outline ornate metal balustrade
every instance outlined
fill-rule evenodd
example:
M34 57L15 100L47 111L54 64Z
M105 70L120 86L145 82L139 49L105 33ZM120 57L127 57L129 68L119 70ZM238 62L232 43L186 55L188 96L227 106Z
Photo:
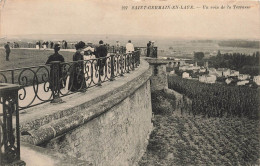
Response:
M151 55L147 55L147 47L135 47L136 52L137 51L140 51L140 54L143 55L147 56L147 57ZM153 47L153 56L151 57L156 58L157 58L158 54L157 56L158 47Z
M140 63L140 51L136 51L131 54L120 54L116 53L106 57L97 59L88 59L80 61L60 63L61 62L53 62L49 65L36 66L24 68L20 68L9 70L0 70L0 82L7 83L15 84L19 84L21 88L18 92L19 106L19 110L27 108L47 102L62 102L61 97L77 92L82 92L87 91L88 88L95 86L102 86L102 83L108 81L113 81L117 77L122 76L126 73L128 73L136 68Z
M120 53L121 54L126 52L126 48L122 46L119 47L115 46L108 46L107 49L109 53Z
M20 160L20 140L19 121L18 100L18 91L20 87L19 85L1 83L0 86L0 103L2 107L0 114L0 165L3 166L15 165L24 166L25 164L24 162Z

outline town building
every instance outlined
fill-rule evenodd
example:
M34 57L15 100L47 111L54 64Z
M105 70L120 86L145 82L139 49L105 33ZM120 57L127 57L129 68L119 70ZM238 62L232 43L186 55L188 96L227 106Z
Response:
M200 82L209 83L215 83L216 82L216 78L218 78L214 75L201 75L203 76L199 76L199 80Z
M227 77L231 75L231 70L227 68L219 68L216 70L218 75L220 76L218 77Z
M210 75L214 75L218 77L229 77L231 74L231 70L227 68L219 68L217 69L213 68L209 68L208 70Z
M185 72L182 73L182 78L189 78L189 73Z
M250 75L248 74L239 74L238 79L239 80L245 80L250 79Z
M239 71L233 70L230 71L230 76L239 76Z
M199 70L200 68L200 66L193 66L193 64L189 64L191 65L180 66L179 69L180 70L184 71L191 70Z
M207 70L204 68L200 68L199 71L199 73L205 73Z
M260 85L260 75L256 76L253 77L253 82L254 82L258 85Z
M170 71L169 75L171 76L175 75L175 70L171 70L173 71Z
M233 80L232 78L227 78L225 81L226 84L230 84Z
M237 84L238 86L245 85L249 83L249 80L241 80L243 81L238 81Z

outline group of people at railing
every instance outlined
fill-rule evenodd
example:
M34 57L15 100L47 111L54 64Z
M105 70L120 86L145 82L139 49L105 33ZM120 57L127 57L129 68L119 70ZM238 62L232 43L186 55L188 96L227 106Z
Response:
M154 41L149 41L147 44L147 57L157 58L157 47L154 46Z
M55 71L53 63L58 62L62 64L64 60L63 56L59 54L60 47L59 43L54 45L54 54L48 57L46 64L51 64L50 71L50 84L49 88L54 91L64 88L68 83L68 90L73 92L75 91L82 90L86 88L86 81L85 79L88 74L86 68L90 65L94 66L98 72L99 77L104 76L104 67L106 66L108 58L107 59L108 52L107 48L102 40L99 41L99 46L95 48L90 45L85 43L81 41L75 45L76 51L72 59L74 64L70 66L69 75L69 82L64 78L64 74L62 71L62 65L57 66ZM130 39L126 45L126 53L131 55L134 51L134 47ZM126 65L130 65L129 59L130 55L124 58L127 63ZM95 61L95 65L91 64L94 62L87 63L83 61L91 61L89 60ZM130 60L134 63L137 62L136 58ZM119 53L119 49L118 52L115 48L115 53ZM114 59L110 58L109 61L114 61ZM114 66L113 69L110 65L110 70L114 70Z
M22 89L19 91L20 109L24 109L47 101L53 101L56 95L64 96L77 91L84 91L88 88L95 86L99 86L104 82L113 80L117 77L123 76L126 73L128 73L138 67L140 63L140 50L136 50L130 40L125 47L126 51L118 50L114 46L112 52L101 39L98 46L93 46L87 43L87 44L81 41L76 44L75 45L76 50L74 54L72 52L71 59L72 61L65 62L65 58L60 54L61 45L57 43L53 45L54 53L47 58L46 65L35 66L4 70L0 70L0 82L16 84L21 85Z
M8 106L2 107L10 112L2 114L4 122L2 122L0 117L0 125L7 126L6 128L2 127L4 135L0 132L0 137L3 136L0 140L2 150L0 150L0 165L3 164L15 162L19 165L25 165L24 161L20 161L20 142L19 119L19 114L18 110L27 108L33 106L40 104L34 102L37 98L40 103L48 101L55 102L54 99L60 99L59 96L61 94L60 89L63 89L68 83L68 91L75 91L87 89L86 80L86 69L87 65L94 66L98 72L99 82L100 84L100 76L105 75L104 71L108 71L103 67L107 68L108 60L110 61L110 80L113 80L114 72L122 76L124 72L128 72L135 69L140 63L140 54L138 54L130 40L128 42L126 46L126 53L122 53L120 49L120 45L113 48L113 54L108 57L109 52L107 47L101 39L99 42L99 46L95 48L88 45L81 41L75 44L76 52L74 53L72 58L73 62L66 62L63 56L59 52L62 46L58 43L53 45L54 53L48 57L45 65L22 68L0 71L0 76L2 76L7 84L7 76L3 73L7 72L11 72L11 77L12 83L15 83L14 79L15 71L20 71L18 75L18 79L24 80L26 84L16 89L15 93L11 93L6 98L11 101L5 102L6 100L1 98L4 104L8 103ZM18 105L18 100L24 100L26 96L26 92L25 88L29 80L25 76L21 76L25 71L29 71L33 73L33 83L29 85L33 88L34 95L30 93L28 96L33 96L31 101L27 105L21 106ZM44 92L48 93L50 88L52 93L48 99L44 99L40 97L39 84L44 84L43 86ZM11 124L13 119L14 111L16 112L16 138L13 133L14 129ZM64 74L63 70L66 65L69 66L69 70L64 71L70 75L69 81L64 80ZM47 72L38 77L37 73L42 69ZM47 75L49 84L48 88L44 87L46 83L45 79ZM8 44L5 49L10 52L10 48ZM25 93L23 94L18 93L21 89ZM43 78L41 83L38 78ZM6 95L8 93L1 93ZM71 63L71 65L67 64ZM19 85L20 81L18 81ZM93 77L93 70L92 75Z

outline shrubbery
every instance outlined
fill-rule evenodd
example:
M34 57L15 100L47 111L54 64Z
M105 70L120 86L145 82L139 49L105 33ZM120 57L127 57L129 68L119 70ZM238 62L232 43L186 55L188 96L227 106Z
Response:
M218 84L209 84L201 83L197 81L193 80L183 79L177 76L171 76L167 78L169 83L169 88L174 90L187 96L192 100L192 111L193 115L203 115L209 117L221 117L225 116L227 117L234 116L251 118L258 119L259 117L259 104L260 106L259 99L260 99L259 95L259 89L255 89L247 87L229 86Z

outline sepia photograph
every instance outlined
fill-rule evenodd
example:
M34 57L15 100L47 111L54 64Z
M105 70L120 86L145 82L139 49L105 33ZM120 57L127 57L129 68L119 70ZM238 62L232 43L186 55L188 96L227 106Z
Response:
M260 165L260 22L260 0L232 0L228 1L218 0L0 0L0 166L209 166L235 166Z

